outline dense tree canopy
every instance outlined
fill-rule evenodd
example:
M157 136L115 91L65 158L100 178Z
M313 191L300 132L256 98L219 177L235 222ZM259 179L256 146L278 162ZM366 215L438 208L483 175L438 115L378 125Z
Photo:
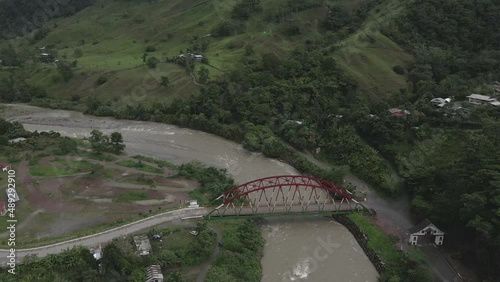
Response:
M35 29L43 27L51 18L67 16L71 15L94 3L96 0L68 0L62 1L58 0L46 1L16 0L2 0L0 3L0 38L7 38L21 35L25 35Z

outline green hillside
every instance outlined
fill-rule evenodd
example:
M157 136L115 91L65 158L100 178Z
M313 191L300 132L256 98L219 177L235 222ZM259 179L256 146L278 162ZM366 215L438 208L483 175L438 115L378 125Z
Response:
M164 62L168 57L172 58L188 50L194 50L202 44L206 46L202 53L209 60L206 66L212 79L239 66L247 56L249 49L256 53L273 52L280 55L308 41L323 40L326 31L322 24L326 19L328 10L327 5L338 4L345 6L347 10L356 9L366 1L296 1L304 4L292 11L287 10L288 1L261 0L262 11L251 15L240 27L232 27L239 30L228 36L216 36L212 34L222 22L233 22L231 11L239 1L235 0L217 1L195 1L168 0L151 1L99 0L93 5L69 17L53 19L45 25L50 30L42 40L36 41L20 38L9 41L17 50L26 49L35 64L29 70L28 84L44 87L51 98L76 99L92 95L124 104L146 100L167 102L177 97L184 97L196 92L200 88L182 66ZM372 11L362 29L344 40L334 56L344 68L358 80L363 88L378 94L397 91L406 86L405 77L396 74L391 70L394 65L408 66L413 58L406 54L394 43L379 33L377 23L391 17L383 12L391 7L383 3L376 11ZM38 63L40 51L36 49L43 46L52 46L57 59L70 62L77 61L73 78L68 82L61 80L56 68L51 64ZM153 46L156 50L148 53L148 57L157 57L161 62L156 70L147 69L143 61L143 55L147 46ZM168 76L170 83L168 87L160 86L160 76ZM103 75L108 81L102 85L97 85L96 80ZM366 42L367 34L376 38L375 42ZM194 75L198 72L201 64L195 64Z
M393 70L393 66L402 66L408 70L416 60L380 31L399 15L404 8L403 1L397 0L391 0L384 2L371 11L366 21L364 22L362 27L339 44L340 49L336 53L335 58L342 66L350 74L358 81L363 89L371 93L387 98L388 93L394 93L407 87L407 76L397 74Z

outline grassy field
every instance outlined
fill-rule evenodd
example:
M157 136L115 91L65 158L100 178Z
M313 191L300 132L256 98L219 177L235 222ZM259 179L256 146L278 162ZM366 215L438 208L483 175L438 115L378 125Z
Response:
M328 10L323 6L289 14L286 21L279 23L269 19L287 2L282 0L261 0L263 11L252 16L246 23L246 31L241 34L224 37L207 37L221 21L229 19L231 9L239 0L165 0L136 2L128 1L98 0L96 4L70 17L53 19L46 25L52 30L43 40L32 45L24 38L14 40L13 45L31 50L37 55L37 47L53 45L57 51L57 58L69 61L78 61L73 79L66 83L60 80L55 65L35 63L30 74L30 83L45 87L52 98L69 98L76 95L83 97L95 95L102 100L118 102L123 105L141 102L168 102L175 98L188 96L198 91L199 87L192 80L188 72L182 67L172 63L163 63L167 57L174 57L196 44L194 37L209 41L209 46L204 55L209 61L208 67L212 79L237 67L245 56L245 48L250 45L257 53L272 52L281 54L303 45L305 41L321 39L325 32L321 24L325 20ZM396 65L408 66L414 59L402 51L396 44L380 33L380 27L403 8L399 0L387 0L373 11L361 30L342 42L339 50L334 56L345 69L359 81L363 88L377 94L398 91L406 86L405 77L394 73L391 68ZM154 46L156 50L148 53L148 57L155 56L163 62L154 70L145 67L142 57L147 46ZM331 0L327 3L342 3L348 7L356 7L367 0ZM300 27L300 35L286 36L283 31L291 24ZM160 76L167 76L171 84L167 87L160 84ZM96 84L98 77L107 77L107 82L101 85ZM195 75L200 68L201 64L195 64ZM368 35L376 40L368 42Z
M360 214L352 214L348 216L366 235L368 238L368 243L369 247L379 254L382 259L387 263L399 263L402 258L401 253L395 248L395 244L396 240L387 236L384 234L364 216Z
M29 170L31 175L36 176L60 176L71 175L79 173L89 172L97 166L89 162L84 160L80 161L70 161L57 159L52 162L62 165L62 167L45 164L38 164L30 165Z
M131 203L135 201L148 200L149 198L146 193L142 192L124 192L114 199L112 200L115 202L120 202Z
M139 160L140 161L126 160L121 160L123 161L118 161L117 164L123 166L133 168L137 168L137 169L149 172L156 173L162 173L164 172L160 169L156 167L151 166L143 163Z
M132 157L135 159L145 161L152 163L154 163L158 165L158 167L165 167L173 169L177 169L175 165L171 163L166 161L144 156L137 155Z
M358 81L363 89L372 93L374 98L378 96L387 97L389 93L399 92L399 89L407 88L407 76L397 74L392 70L394 66L399 65L407 68L416 60L410 55L406 53L395 43L380 32L383 27L393 18L401 12L403 8L402 1L398 0L387 0L371 11L369 17L360 30L349 37L339 44L339 48L334 57L344 69Z

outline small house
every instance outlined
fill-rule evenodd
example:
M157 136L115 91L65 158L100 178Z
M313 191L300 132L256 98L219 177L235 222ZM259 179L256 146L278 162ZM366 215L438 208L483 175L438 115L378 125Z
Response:
M149 255L152 249L150 242L147 236L145 235L141 235L143 236L133 236L134 243L137 249L138 254L141 256Z
M489 96L482 95L478 94L472 94L468 96L467 95L468 101L469 103L477 105L482 105L489 104L493 103L497 101L496 99Z
M409 241L411 245L417 245L418 239L421 236L434 236L434 244L437 245L443 245L444 237L444 232L439 229L432 223L427 219L426 219L416 226L410 229L409 228L410 237L410 241Z
M197 208L199 207L199 203L198 205L197 200L190 200L189 203L189 208Z
M438 107L443 107L447 104L451 102L451 98L445 98L447 99L439 98L435 98L431 100L431 103Z
M50 54L46 53L41 53L40 56L40 61L44 63L50 63L54 61L54 57Z
M161 267L158 265L152 265L147 268L146 278L146 282L163 282L164 280L163 273L162 275Z
M201 62L203 60L203 56L201 55L193 55L192 57L194 61Z

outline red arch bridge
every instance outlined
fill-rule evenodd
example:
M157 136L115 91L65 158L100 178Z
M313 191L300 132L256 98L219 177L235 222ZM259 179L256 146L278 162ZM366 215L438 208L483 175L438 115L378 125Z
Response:
M336 184L320 179L312 177L299 175L285 175L283 176L275 176L254 180L240 185L225 192L213 201L220 201L222 198L222 203L203 217L206 219L210 219L260 217L286 215L307 215L351 213L365 211L366 207L353 198L352 193L346 189Z

